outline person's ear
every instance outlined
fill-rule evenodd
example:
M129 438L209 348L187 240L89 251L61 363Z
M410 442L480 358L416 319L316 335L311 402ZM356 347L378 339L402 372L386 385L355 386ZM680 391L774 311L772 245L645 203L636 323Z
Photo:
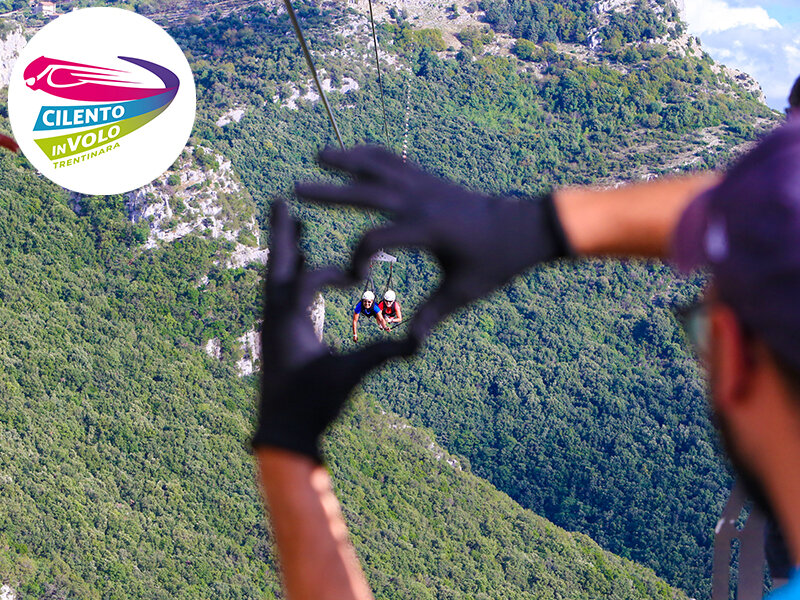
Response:
M725 411L735 409L749 398L753 372L753 363L749 340L733 310L721 303L713 303L710 307L711 340L708 359L710 380L715 409Z

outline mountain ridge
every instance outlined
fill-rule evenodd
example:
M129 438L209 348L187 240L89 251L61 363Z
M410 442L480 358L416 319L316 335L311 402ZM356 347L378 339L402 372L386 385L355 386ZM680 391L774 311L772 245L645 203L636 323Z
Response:
M14 401L2 407L4 469L23 468L50 485L15 487L0 527L0 570L17 573L23 595L38 597L71 591L83 598L120 596L125 588L145 597L251 596L280 593L244 446L252 426L255 378L236 374L237 336L257 326L259 275L253 265L231 270L215 263L225 249L220 241L195 235L140 253L149 232L128 220L124 198L86 198L83 216L71 214L62 192L35 177L23 159L3 157L4 262L0 274L4 322L2 386ZM443 443L520 499L532 491L522 487L528 474L563 520L575 511L570 528L585 530L593 507L577 490L587 480L606 500L617 489L621 502L601 509L616 516L616 526L648 506L624 504L648 492L670 495L682 480L645 462L649 454L680 447L678 473L694 484L704 468L716 469L689 508L708 523L725 494L725 474L715 457L700 402L701 381L685 355L665 307L672 300L691 297L703 282L678 285L663 267L593 264L531 273L479 305L465 311L436 333L413 373L391 364L364 383L376 399L427 428L429 440L383 468L396 474L412 463L419 468L404 478L447 506L454 471L431 481L429 443ZM380 34L399 68L386 76L387 102L400 115L411 96L410 157L433 171L487 192L535 194L566 183L614 184L623 179L723 164L776 121L747 94L713 79L711 65L696 57L651 56L636 70L621 51L606 65L588 65L545 44L535 44L541 56L531 61L477 54L481 39L466 36L473 50L440 55L437 38L386 27ZM201 93L194 147L205 146L228 159L256 206L256 222L261 228L272 196L288 192L296 179L324 177L313 162L314 151L331 141L325 117L312 99L299 99L293 111L273 99L287 83L308 88L305 67L280 11L250 6L249 11L172 30L190 57ZM496 552L496 537L465 552L457 533L419 548L399 534L389 501L403 505L367 459L348 466L355 456L399 456L399 448L370 446L371 432L381 415L359 403L350 424L335 431L332 461L346 508L368 491L384 513L346 509L369 571L383 597L401 597L406 589L425 598L427 576L444 597L473 597L469 584L480 568L454 581L460 551L495 577L508 576L521 594L553 575L531 571L529 555ZM359 88L331 94L348 140L381 140L372 65L347 63L331 34L357 16L301 4L299 15L314 37L315 54L334 80L359 82ZM367 219L354 211L295 206L307 225L303 243L311 262L341 263ZM703 553L711 529L685 530L676 522L675 537L698 554L664 553L663 530L648 530L654 548L644 558L684 588L703 594ZM436 283L436 268L420 253L402 251L397 280L411 310ZM335 347L349 349L350 292L326 294L327 339ZM94 484L75 488L86 466L98 481L97 523L85 516ZM603 595L607 581L598 565L599 580L589 571L581 591ZM64 539L49 539L38 523L60 523L69 503ZM626 409L636 411L639 429L616 426ZM539 420L550 427L533 445L525 437ZM451 572L434 573L436 552L443 549ZM449 409L447 419L463 426L459 437L436 419ZM201 348L217 338L221 360L208 358ZM220 116L244 106L250 110L222 127ZM8 458L28 453L41 463L14 465ZM599 477L578 460L582 455L606 469ZM391 415L382 431L409 431ZM618 463L644 477L619 480ZM371 555L384 536L399 546ZM624 533L613 528L603 532L605 546ZM356 40L355 55L370 57L368 44ZM639 131L648 147L629 143L631 130ZM568 560L555 568L570 585ZM679 406L670 407L663 390L675 391ZM516 475L524 453L533 470ZM708 128L714 128L717 149L708 150ZM136 523L157 523L147 537ZM663 583L653 582L656 593L673 594ZM489 520L476 506L469 517ZM105 583L89 573L92 560ZM533 64L543 77L525 75ZM592 427L599 414L606 429ZM611 384L625 381L624 395ZM219 517L235 511L235 523Z

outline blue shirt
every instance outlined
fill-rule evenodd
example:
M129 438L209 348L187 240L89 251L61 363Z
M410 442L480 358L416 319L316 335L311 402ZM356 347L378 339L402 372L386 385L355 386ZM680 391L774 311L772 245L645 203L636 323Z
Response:
M360 313L368 317L371 317L381 313L381 311L377 304L373 302L372 306L368 309L364 308L360 300L355 307L354 314Z
M795 568L792 573L788 583L784 586L775 591L766 597L765 600L800 600L800 568Z

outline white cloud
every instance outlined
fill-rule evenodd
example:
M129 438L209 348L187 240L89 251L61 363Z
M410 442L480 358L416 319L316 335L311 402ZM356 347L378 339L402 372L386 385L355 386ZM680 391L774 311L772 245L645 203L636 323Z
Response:
M783 46L783 50L790 62L793 62L800 66L800 41L794 40L793 44L787 44Z
M767 98L767 103L773 108L780 110L785 106L789 90L794 80L800 73L800 40L797 35L800 27L795 25L778 30L767 31L744 27L716 33L708 33L701 36L703 47L715 60L748 73L759 81Z
M775 19L770 17L766 9L761 6L743 7L732 7L724 0L685 0L685 6L686 10L685 17L689 25L689 31L696 35L721 32L741 27L751 28L760 30L781 29L781 24Z
M795 0L685 0L684 16L690 33L699 37L705 50L716 60L750 74L760 83L767 98L768 105L779 110L785 106L789 89L800 72L800 21L794 18L800 13ZM782 23L772 16L773 10L775 16L781 16Z

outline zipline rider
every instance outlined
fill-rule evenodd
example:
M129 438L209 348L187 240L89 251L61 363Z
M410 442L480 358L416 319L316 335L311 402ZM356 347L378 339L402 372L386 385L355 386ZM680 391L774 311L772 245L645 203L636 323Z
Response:
M274 203L271 224L271 267L267 274L262 339L262 390L259 426L253 439L288 597L298 600L371 600L373 596L348 536L318 442L364 374L390 358L411 355L436 323L470 302L493 291L519 273L545 261L580 256L670 256L684 269L705 266L713 283L705 300L685 312L688 333L708 367L712 409L730 458L753 500L774 517L787 541L792 570L788 584L771 593L770 600L800 599L800 513L797 509L800 480L800 319L796 309L800 291L800 124L794 121L776 130L738 160L725 175L703 174L664 179L607 190L576 188L558 190L538 200L526 202L485 196L436 178L377 148L357 148L344 152L324 151L323 162L355 176L348 185L304 184L295 187L301 197L318 202L363 206L390 213L391 224L365 234L355 251L349 274L333 268L304 272L298 230L285 205ZM346 355L332 354L315 338L307 309L315 291L326 285L346 286L362 276L377 248L407 246L430 250L442 267L441 283L428 301L419 308L404 340L384 340Z
M378 303L378 307L381 311L387 324L398 324L402 322L402 312L400 304L396 299L396 294L393 290L389 289L384 293L382 301Z
M352 322L353 340L358 342L357 327L359 317L362 313L366 318L374 317L383 331L388 331L389 328L382 314L381 309L375 302L375 295L370 289L363 292L361 299L356 305L354 309L354 313Z

